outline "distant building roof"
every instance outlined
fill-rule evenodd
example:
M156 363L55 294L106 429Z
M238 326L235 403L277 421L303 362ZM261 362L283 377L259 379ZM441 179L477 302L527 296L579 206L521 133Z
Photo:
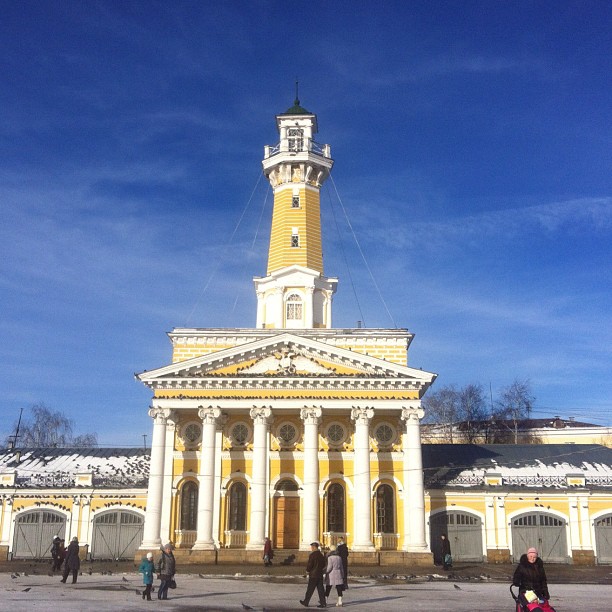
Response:
M78 486L77 475L92 474L92 485L98 487L146 487L148 483L150 453L142 449L125 448L19 448L0 451L0 474L15 474L14 482L9 488L66 488ZM0 485L0 488L7 488L7 485Z
M424 444L423 449L423 463L426 487L433 488L486 485L486 475L496 474L501 477L503 486L569 488L567 475L578 475L584 477L585 486L590 488L612 487L612 449L600 445L590 444L575 445L571 444L519 444L474 445L466 444Z

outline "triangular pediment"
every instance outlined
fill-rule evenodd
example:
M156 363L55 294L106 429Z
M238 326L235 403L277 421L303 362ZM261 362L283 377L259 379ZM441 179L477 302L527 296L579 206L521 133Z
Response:
M277 335L247 343L142 373L137 378L147 385L161 380L178 379L196 379L221 377L239 379L265 377L343 378L402 379L427 385L435 378L434 374L381 359L287 332L282 332Z

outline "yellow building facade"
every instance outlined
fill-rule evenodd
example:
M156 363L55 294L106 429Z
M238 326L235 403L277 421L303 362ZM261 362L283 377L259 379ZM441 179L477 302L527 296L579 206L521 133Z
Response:
M296 102L276 119L280 142L264 149L263 170L275 195L266 276L253 279L258 302L254 329L174 329L169 335L173 347L172 364L137 376L153 393L151 412L154 424L149 495L142 550L153 547L168 539L191 558L205 558L219 551L243 551L243 558L258 558L266 537L271 537L277 550L308 551L312 540L330 544L342 535L354 552L370 560L381 549L428 556L419 428L421 399L436 375L408 366L407 353L413 336L404 329L333 329L331 303L339 281L324 275L320 215L320 190L333 165L330 146L316 143L317 117Z

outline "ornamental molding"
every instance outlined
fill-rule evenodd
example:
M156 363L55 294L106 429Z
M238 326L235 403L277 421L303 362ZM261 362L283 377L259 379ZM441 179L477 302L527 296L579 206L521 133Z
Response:
M421 388L429 386L437 375L337 346L333 344L291 333L284 332L176 363L136 375L140 381L153 388L170 384L175 388L187 386L198 388L202 385L216 386L265 383L266 379L273 378L276 385L286 378L289 385L294 386L297 379L305 379L309 382L320 378L326 388L332 381L341 386L343 381L363 380L370 384L374 382L379 385L394 380L403 387Z

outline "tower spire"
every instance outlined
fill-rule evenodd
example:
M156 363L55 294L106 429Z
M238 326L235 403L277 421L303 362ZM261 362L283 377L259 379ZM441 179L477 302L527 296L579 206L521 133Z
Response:
M266 146L264 150L263 170L273 189L274 203L267 272L267 278L254 278L258 299L257 327L296 328L331 327L331 297L336 290L337 279L324 277L321 232L320 207L320 187L329 175L333 162L329 145L320 145L313 140L318 130L316 115L300 106L298 84L296 78L296 98L292 107L276 117L280 140L277 145Z

